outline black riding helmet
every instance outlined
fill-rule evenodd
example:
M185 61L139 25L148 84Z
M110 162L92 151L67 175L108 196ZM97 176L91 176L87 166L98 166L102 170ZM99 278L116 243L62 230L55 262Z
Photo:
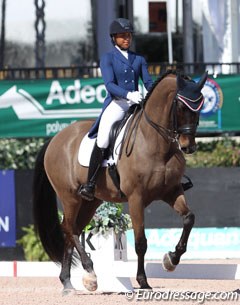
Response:
M116 34L123 33L132 33L134 32L132 23L127 19L123 18L116 18L110 25L110 30L109 28L110 35L111 37Z
M127 33L132 33L134 32L132 23L127 19L123 18L117 18L117 19L113 21L110 25L110 36L114 35L115 34L124 33L129 32Z

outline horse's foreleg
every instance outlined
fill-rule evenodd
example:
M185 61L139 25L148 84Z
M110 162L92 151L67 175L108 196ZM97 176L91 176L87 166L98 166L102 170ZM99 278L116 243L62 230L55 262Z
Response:
M144 233L143 234L140 238L135 238L135 250L137 254L138 258L138 264L137 275L136 279L139 284L141 289L151 289L147 281L147 278L145 272L144 261L144 257L147 250L147 240Z
M129 210L132 221L135 239L135 249L138 259L138 263L137 274L136 279L139 284L141 289L151 289L147 281L147 278L145 273L144 258L145 254L147 250L147 240L145 236L144 227L144 208L139 208L139 206L136 206L129 204Z
M163 266L165 270L169 271L173 271L179 262L182 255L186 252L188 239L192 228L194 224L195 217L194 215L189 209L186 204L185 199L183 195L182 195L177 198L177 199L173 206L173 207L183 218L183 230L179 241L175 248L175 252L168 252L168 253L164 255L163 262Z

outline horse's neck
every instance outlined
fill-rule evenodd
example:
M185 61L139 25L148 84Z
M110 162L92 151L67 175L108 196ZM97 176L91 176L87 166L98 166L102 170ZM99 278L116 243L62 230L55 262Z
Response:
M176 78L170 77L166 77L159 83L153 91L146 103L145 108L146 113L151 120L155 123L165 128L170 129L172 124L171 119L171 115L172 103L175 97L176 93ZM149 125L148 127L145 128L149 128Z
M146 102L145 109L144 107L145 115L143 112L140 124L141 133L140 137L140 141L142 146L147 147L145 154L149 156L149 160L154 160L158 159L160 163L165 162L166 158L170 151L174 152L177 148L177 143L172 142L169 137L172 136L171 131L173 126L171 111L172 107L172 103L176 93L176 79L169 78L165 80L167 81L162 80L155 88Z

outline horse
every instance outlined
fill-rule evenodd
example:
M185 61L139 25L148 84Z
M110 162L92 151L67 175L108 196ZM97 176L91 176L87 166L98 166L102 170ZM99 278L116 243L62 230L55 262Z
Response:
M197 82L187 76L175 71L168 71L155 82L129 123L128 130L122 143L121 156L116 165L120 180L120 188L122 196L111 178L107 168L101 167L97 182L94 200L90 202L83 199L78 195L77 191L80 185L86 182L88 168L80 165L78 161L78 155L80 143L89 130L93 122L92 120L78 121L68 126L57 134L41 148L36 159L33 182L33 204L34 226L45 250L52 261L62 265L59 278L63 286L62 294L66 295L75 291L71 281L70 271L72 263L76 262L75 249L80 258L84 273L82 278L83 284L88 291L95 291L97 287L97 279L91 258L87 254L79 237L94 215L96 210L103 201L118 203L128 202L129 212L131 218L135 241L135 249L137 257L137 266L136 279L141 289L150 289L144 267L144 257L147 250L147 243L144 226L144 210L153 200L162 200L175 210L183 219L183 231L174 251L165 254L162 262L165 269L172 272L180 261L181 256L186 252L188 239L194 223L195 216L188 206L184 194L183 186L181 182L185 169L185 163L184 153L193 153L197 148L195 140L199 119L199 115L204 99L201 91L207 78L206 71ZM62 223L59 219L57 197L61 201L63 212L63 218Z

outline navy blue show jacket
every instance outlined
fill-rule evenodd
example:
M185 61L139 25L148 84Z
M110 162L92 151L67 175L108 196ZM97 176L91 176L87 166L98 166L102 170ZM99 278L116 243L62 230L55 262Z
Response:
M100 61L100 67L103 79L108 93L105 99L101 113L91 128L89 132L89 137L92 138L96 137L97 135L99 123L103 112L113 99L120 98L124 98L126 99L128 92L138 91L138 86L139 78L141 78L146 89L149 90L152 85L152 79L148 72L147 64L145 59L141 56L133 52L128 51L128 60L115 46L112 51L107 53L103 55Z

